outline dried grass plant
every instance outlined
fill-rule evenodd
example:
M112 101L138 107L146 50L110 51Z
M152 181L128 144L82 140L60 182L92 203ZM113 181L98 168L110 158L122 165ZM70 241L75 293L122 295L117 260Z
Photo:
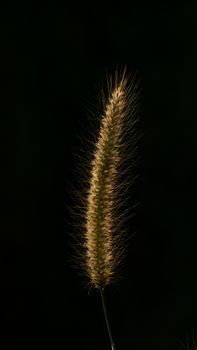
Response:
M118 71L107 79L107 94L102 91L101 103L102 107L102 112L99 118L98 133L94 136L94 140L91 144L88 154L88 161L83 157L79 159L80 167L80 178L82 181L81 168L82 163L85 163L84 185L79 192L76 192L76 197L81 199L81 203L74 209L74 218L81 223L79 233L75 238L75 242L74 247L75 251L73 260L76 264L77 268L80 266L83 275L87 277L88 284L90 288L94 288L100 292L104 314L109 336L112 350L115 349L107 313L104 295L104 290L106 286L116 281L120 276L120 268L124 259L127 247L125 231L125 221L133 210L131 207L127 208L127 203L128 189L135 179L132 170L137 159L137 142L140 136L136 125L138 112L139 88L138 81L135 76L127 76L126 68L121 71Z

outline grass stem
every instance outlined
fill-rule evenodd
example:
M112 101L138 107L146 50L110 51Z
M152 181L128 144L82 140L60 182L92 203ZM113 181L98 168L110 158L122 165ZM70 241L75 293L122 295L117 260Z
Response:
M115 343L114 343L112 335L110 326L108 318L106 306L104 294L104 288L100 288L100 292L102 303L104 315L107 328L110 341L111 345L111 349L114 350L115 350Z

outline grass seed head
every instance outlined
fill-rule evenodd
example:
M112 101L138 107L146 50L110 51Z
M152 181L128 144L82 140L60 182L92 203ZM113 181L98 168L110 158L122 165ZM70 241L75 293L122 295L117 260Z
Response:
M80 237L76 240L74 258L75 258L77 267L82 267L91 286L98 289L103 288L107 285L117 280L119 269L124 259L126 247L124 236L124 222L128 215L130 208L125 208L125 200L129 185L133 180L128 175L128 168L132 168L135 162L136 156L136 148L138 137L136 129L139 90L137 81L135 77L128 77L125 68L122 72L118 71L107 79L107 98L102 91L102 111L99 123L97 139L94 136L94 143L91 150L91 161L89 157L85 163L84 179L79 173L79 176L85 185L77 196L82 199L80 207L80 211L74 211L74 216L80 212L81 223L80 232Z

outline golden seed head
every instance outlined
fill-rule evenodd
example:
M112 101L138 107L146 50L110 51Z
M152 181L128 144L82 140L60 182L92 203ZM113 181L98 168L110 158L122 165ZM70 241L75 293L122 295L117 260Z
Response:
M113 280L116 271L121 259L122 252L124 248L120 237L119 226L115 212L120 200L120 189L118 190L119 169L124 157L124 134L129 122L130 127L135 124L136 101L136 87L133 82L128 87L128 81L124 71L120 79L116 73L114 81L111 80L108 102L107 100L102 118L98 138L95 147L89 177L89 184L86 201L85 222L85 238L84 242L86 271L92 285L96 288L103 288Z

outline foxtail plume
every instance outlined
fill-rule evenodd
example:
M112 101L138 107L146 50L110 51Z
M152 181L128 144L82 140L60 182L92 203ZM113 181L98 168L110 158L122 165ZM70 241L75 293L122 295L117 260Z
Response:
M101 121L99 133L95 146L90 167L88 188L86 197L85 216L84 255L85 268L90 282L93 287L101 290L107 285L114 281L125 251L123 234L121 232L122 224L126 215L126 211L120 212L119 208L121 208L124 201L127 187L125 176L127 173L127 155L128 149L127 145L129 139L130 149L133 156L136 152L136 135L135 128L137 107L138 87L135 77L129 80L125 70L121 73L116 72L115 77L108 80L108 98L104 104L103 113Z

